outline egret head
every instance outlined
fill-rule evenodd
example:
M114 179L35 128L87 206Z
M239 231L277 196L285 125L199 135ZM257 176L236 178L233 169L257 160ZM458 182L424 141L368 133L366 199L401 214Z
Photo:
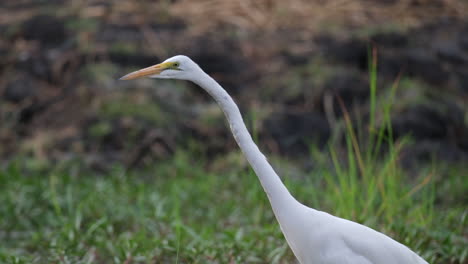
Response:
M178 55L168 59L161 63L145 68L139 70L128 74L120 78L122 80L130 80L144 77L166 79L171 79L192 80L198 71L201 71L200 67L188 57L183 55Z

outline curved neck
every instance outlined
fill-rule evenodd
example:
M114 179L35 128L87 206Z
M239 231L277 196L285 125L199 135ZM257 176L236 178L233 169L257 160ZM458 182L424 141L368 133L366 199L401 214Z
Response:
M210 76L203 72L203 75L192 81L208 92L216 101L223 111L227 119L234 137L237 143L258 177L269 199L276 217L280 220L282 215L287 214L286 210L291 209L293 203L298 203L295 199L289 192L279 177L254 142L244 123L240 112L236 104L227 92Z

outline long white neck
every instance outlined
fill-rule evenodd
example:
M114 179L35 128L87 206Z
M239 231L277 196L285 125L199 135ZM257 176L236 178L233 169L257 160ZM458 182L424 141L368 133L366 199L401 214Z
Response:
M281 180L257 146L253 140L244 123L240 112L237 106L229 94L210 76L204 73L192 81L208 92L217 102L223 111L227 119L234 137L237 143L258 177L268 197L276 217L280 223L287 217L289 209L294 208L298 203L295 199L289 192Z

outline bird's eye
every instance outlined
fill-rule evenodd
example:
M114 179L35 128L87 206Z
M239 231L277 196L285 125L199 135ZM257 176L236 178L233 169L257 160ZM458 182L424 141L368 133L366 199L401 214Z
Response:
M179 63L177 62L176 62L172 65L175 67L179 67Z

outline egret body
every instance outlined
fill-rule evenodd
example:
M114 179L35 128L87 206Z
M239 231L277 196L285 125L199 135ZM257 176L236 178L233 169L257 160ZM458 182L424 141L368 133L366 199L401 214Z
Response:
M244 123L239 109L229 94L212 78L207 74L194 62L186 56L179 55L168 59L162 63L139 70L123 76L121 80L129 80L144 77L167 79L178 79L191 81L201 87L213 97L222 109L227 119L234 138L258 177L262 186L268 197L275 216L290 247L301 264L428 264L421 257L404 245L383 234L363 225L310 208L297 201L290 193L253 140Z

